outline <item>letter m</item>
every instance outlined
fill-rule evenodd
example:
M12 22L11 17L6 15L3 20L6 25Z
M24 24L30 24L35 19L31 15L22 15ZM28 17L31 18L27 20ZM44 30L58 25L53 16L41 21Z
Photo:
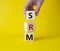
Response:
M33 40L33 34L26 34L26 40Z

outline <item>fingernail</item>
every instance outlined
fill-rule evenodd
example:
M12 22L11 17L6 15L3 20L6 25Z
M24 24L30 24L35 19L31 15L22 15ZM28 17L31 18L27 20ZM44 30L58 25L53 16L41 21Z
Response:
M37 15L39 14L35 13L37 17Z
M38 12L37 15L38 17Z

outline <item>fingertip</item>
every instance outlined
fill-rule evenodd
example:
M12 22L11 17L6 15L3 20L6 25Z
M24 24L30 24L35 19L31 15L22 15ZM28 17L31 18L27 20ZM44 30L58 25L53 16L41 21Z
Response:
M35 12L35 15L38 16L38 12Z

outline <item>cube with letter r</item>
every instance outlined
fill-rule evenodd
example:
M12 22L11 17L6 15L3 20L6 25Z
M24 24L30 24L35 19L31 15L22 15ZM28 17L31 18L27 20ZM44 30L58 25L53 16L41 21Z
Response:
M24 25L24 29L25 31L29 31L32 32L30 31L34 32L35 28L35 23L33 22L25 22Z
M26 19L29 20L34 20L35 18L35 11L26 11Z

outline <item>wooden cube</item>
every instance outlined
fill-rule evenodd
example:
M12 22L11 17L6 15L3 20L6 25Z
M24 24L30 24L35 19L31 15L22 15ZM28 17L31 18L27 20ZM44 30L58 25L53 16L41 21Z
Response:
M27 33L28 30L30 32L34 32L35 28L35 23L33 22L25 22L24 25L24 29Z
M29 20L34 20L35 18L35 11L26 11L26 19Z
M34 39L34 32L25 32L25 40L28 41L33 41Z

